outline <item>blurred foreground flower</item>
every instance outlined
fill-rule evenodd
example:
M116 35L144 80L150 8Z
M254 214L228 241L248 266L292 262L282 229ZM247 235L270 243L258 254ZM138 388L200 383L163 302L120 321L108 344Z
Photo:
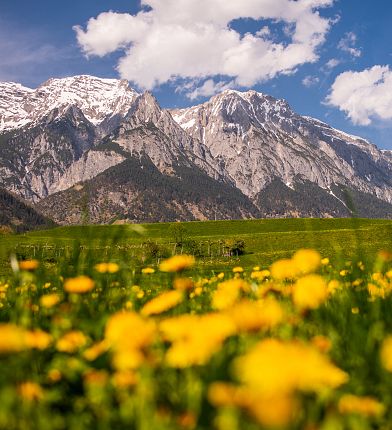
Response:
M377 416L382 415L385 409L382 403L375 399L371 397L360 397L348 394L343 396L339 401L338 408L340 413L345 414L358 414L364 416Z
M55 293L52 294L44 295L40 298L40 305L46 308L50 308L54 306L59 303L61 299L59 295Z
M211 356L220 349L225 339L236 332L236 328L231 318L225 315L216 313L201 315L191 315L187 314L167 319L161 322L159 327L164 339L171 342L172 344L166 355L166 360L169 366L181 368L197 365L202 365L208 362Z
M116 263L110 262L108 263L100 263L96 265L95 266L95 270L102 274L107 273L113 274L114 273L118 272L120 268L118 264Z
M25 271L32 271L36 270L39 266L39 261L37 260L25 260L19 262L19 269Z
M162 262L159 267L161 272L177 272L193 267L195 263L195 259L193 256L185 255L176 255Z
M64 284L64 290L69 293L85 293L91 291L94 287L95 286L94 281L90 278L86 276L78 276L78 277L67 279Z
M392 336L389 336L384 339L381 349L380 355L381 361L385 369L389 371L390 372L392 372Z
M309 274L317 271L321 264L321 257L319 253L315 250L309 249L301 249L294 253L293 260L296 267L301 274Z
M62 336L57 342L56 346L58 351L63 352L69 353L73 353L77 351L81 348L86 345L87 339L85 335L80 331L75 330L67 333Z
M293 293L293 301L296 306L300 309L316 309L327 299L329 294L327 285L323 277L316 275L307 275L297 280L294 286Z
M159 314L164 312L176 306L183 301L183 293L180 291L175 290L171 291L166 291L160 294L145 304L142 309L141 312L142 315L147 316Z
M0 324L0 354L5 353L10 353L17 352L21 351L26 348L26 334L25 330L13 324Z
M18 392L20 396L21 396L23 400L31 402L32 401L38 401L42 399L44 394L42 389L41 386L34 382L27 381L22 383L18 386Z
M111 348L113 353L113 364L116 369L121 370L128 370L137 368L143 363L145 356L145 348L153 342L156 331L155 322L145 319L133 312L118 312L110 317L107 323L105 331L105 341L109 348Z
M246 386L266 395L277 395L288 394L297 390L307 392L319 392L326 388L335 388L347 382L348 375L331 363L327 357L314 347L295 340L286 342L275 339L267 339L260 342L244 356L237 359L235 363L235 370L238 377Z

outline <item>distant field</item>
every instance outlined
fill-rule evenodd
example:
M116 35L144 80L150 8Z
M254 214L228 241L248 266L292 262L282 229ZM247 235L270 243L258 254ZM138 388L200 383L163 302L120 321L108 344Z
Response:
M273 219L275 220L219 221L181 223L185 242L193 241L193 245L200 249L202 254L198 261L208 269L222 269L235 263L248 267L255 265L268 266L274 259L291 255L295 250L306 247L317 249L324 256L336 259L357 257L363 259L372 259L379 249L392 250L392 221L386 220L351 219ZM146 262L145 242L154 243L163 249L167 255L174 252L173 223L159 223L136 226L128 225L61 227L50 230L33 232L26 234L0 237L0 257L2 261L1 274L7 271L9 256L12 252L25 258L36 257L44 258L48 257L56 259L62 257L65 251L73 248L75 244L80 244L84 251L92 249L96 257L101 253L103 259L137 259L136 263ZM220 246L226 241L244 240L245 244L245 254L238 257L222 256L219 252ZM176 252L182 251L177 247Z

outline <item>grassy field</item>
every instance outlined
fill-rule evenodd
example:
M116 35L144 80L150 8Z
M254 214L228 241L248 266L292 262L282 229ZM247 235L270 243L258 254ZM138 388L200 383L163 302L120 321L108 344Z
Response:
M387 220L349 219L285 219L283 220L264 220L200 222L180 223L184 230L184 241L196 243L196 249L201 252L199 256L200 264L207 269L223 270L237 263L247 267L258 265L268 265L277 258L288 256L300 248L312 248L333 259L351 258L370 259L381 249L392 250L392 222ZM62 227L46 231L38 231L22 235L0 237L0 257L2 264L0 273L7 273L9 254L14 253L24 258L39 257L44 260L48 258L56 260L63 257L67 250L79 244L86 250L94 250L95 254L107 258L110 253L111 258L128 260L137 265L154 262L149 259L148 250L144 244L148 242L158 244L162 255L166 257L174 252L173 223L160 223L134 226L128 225ZM245 254L235 257L222 256L220 252L222 242L243 240L245 244ZM192 253L188 248L182 252ZM182 251L179 247L176 252Z
M269 220L123 226L67 227L1 238L2 270L0 277L0 367L6 371L0 372L0 428L11 430L104 430L108 429L163 430L257 430L261 429L316 430L357 430L390 429L392 420L392 222L379 220ZM246 246L244 255L223 255L229 247L243 240ZM191 248L200 256L188 255Z

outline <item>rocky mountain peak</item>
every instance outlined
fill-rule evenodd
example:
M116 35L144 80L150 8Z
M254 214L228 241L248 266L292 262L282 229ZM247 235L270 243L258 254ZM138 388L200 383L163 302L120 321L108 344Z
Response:
M82 75L65 78L56 78L50 79L35 89L30 89L14 83L0 83L1 94L0 99L0 131L16 129L28 125L34 125L56 108L64 112L70 106L77 106L91 123L96 126L113 116L125 116L138 96L137 92L130 87L128 82L124 80L98 78L86 75Z
M133 124L142 123L149 123L158 124L163 114L163 112L158 103L158 102L151 92L147 91L137 97L134 102L132 107L129 111L126 118L128 120L132 120Z

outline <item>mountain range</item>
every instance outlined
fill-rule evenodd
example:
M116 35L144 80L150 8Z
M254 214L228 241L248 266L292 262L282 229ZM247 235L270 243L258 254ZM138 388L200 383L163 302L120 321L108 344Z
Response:
M130 87L128 81L87 76L77 76L63 79L51 79L34 90L16 83L0 82L0 188L16 198L24 200L38 212L60 224L99 223L269 217L337 217L356 216L388 218L392 216L392 152L381 150L366 140L335 129L324 122L295 113L287 102L255 91L242 92L227 90L198 106L176 110L163 110L150 92L139 93Z

